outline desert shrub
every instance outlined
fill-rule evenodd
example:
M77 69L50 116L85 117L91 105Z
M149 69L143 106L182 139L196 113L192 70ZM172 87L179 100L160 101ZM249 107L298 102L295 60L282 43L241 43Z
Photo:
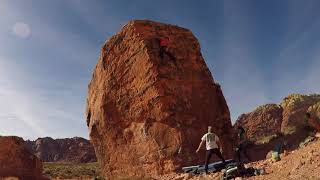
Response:
M280 136L278 135L280 134L273 134L271 135L265 136L261 138L260 138L257 140L256 140L255 144L259 145L260 144L266 144L273 140L274 139Z
M297 128L294 126L289 126L287 127L286 127L283 133L284 135L288 135L293 134L297 131Z
M125 177L119 178L116 180L152 180L150 178L146 178L142 177L130 176L132 177Z
M43 168L43 174L46 176L50 178L65 178L69 179L74 178L88 178L99 177L99 172L98 163L67 163L52 162L48 163L44 163Z

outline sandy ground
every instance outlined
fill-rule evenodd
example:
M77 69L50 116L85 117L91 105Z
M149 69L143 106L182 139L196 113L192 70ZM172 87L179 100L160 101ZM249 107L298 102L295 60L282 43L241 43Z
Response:
M273 163L271 160L263 160L247 164L246 163L246 167L265 168L267 174L246 178L236 178L238 179L261 180L316 180L320 180L320 139L310 143L306 146L285 154L281 154L281 160ZM220 180L222 173L220 172L207 175L202 175L194 176L187 174L170 174L159 177L154 177L154 179L161 180Z
M284 179L301 180L305 179L320 180L320 141L319 139L313 142L312 142L305 147L300 148L294 151L290 152L286 155L283 155L281 161L273 163L269 160L260 161L255 163L249 164L254 167L265 167L267 174L262 176L256 176L247 179L258 180L266 179L271 180L279 180Z
M304 147L298 149L281 155L281 160L277 162L273 162L270 160L263 160L247 164L246 163L246 167L265 168L267 174L246 178L237 178L237 179L260 180L316 180L320 180L320 139L319 139L308 144ZM157 177L153 177L153 179L158 180L220 180L223 173L219 172L207 175L203 174L202 175L194 176L190 174L183 173L179 174L175 173L165 175ZM5 178L7 180L17 180L17 178ZM0 177L0 180L5 179ZM88 178L84 180L89 180Z

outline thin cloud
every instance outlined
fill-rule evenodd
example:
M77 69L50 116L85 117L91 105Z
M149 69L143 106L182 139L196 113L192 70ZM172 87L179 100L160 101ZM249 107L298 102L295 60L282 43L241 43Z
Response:
M289 5L287 28L283 40L283 47L280 52L275 58L275 62L273 72L273 76L275 76L272 86L274 90L273 94L279 101L285 96L292 93L319 93L320 87L318 82L320 61L320 53L319 55L320 46L319 41L315 38L320 30L318 11L319 4L315 1L306 2L296 1L292 1Z
M6 118L1 118L0 121L5 121L0 124L14 123L12 121L22 121L21 124L26 124L30 134L35 134L36 135L41 136L45 135L45 130L36 123L34 114L32 112L32 108L33 108L32 104L33 100L28 98L30 97L21 89L15 86L14 82L18 83L19 79L14 79L12 78L20 76L14 73L20 72L16 65L14 68L7 62L11 62L3 58L0 58L0 108L2 111L2 117L8 117ZM1 128L0 131L6 131ZM18 134L20 132L14 132ZM25 134L27 137L29 134Z
M76 90L79 89L86 89L86 83L83 83L84 79L80 82L75 82L61 88L48 89L45 87L39 87L39 85L35 84L36 87L30 87L26 84L21 82L20 77L28 77L24 80L29 81L28 79L33 79L33 75L26 72L16 64L12 63L9 59L0 58L0 107L1 111L0 115L1 119L0 120L1 124L10 124L10 126L0 126L0 134L11 135L16 135L33 139L40 137L49 136L57 138L75 136L80 136L87 137L85 122L82 117L84 109L85 99L83 96L83 103ZM69 129L67 132L64 128ZM20 128L22 124L24 127Z
M250 35L252 30L252 26L249 22L249 16L244 6L240 3L224 1L224 25L223 52L219 58L224 60L222 65L223 71L220 79L225 97L226 97L233 121L236 120L239 115L246 112L250 112L253 108L260 104L266 103L268 100L266 93L264 81L260 67L256 63L256 57L254 49L254 45L250 41L252 37Z

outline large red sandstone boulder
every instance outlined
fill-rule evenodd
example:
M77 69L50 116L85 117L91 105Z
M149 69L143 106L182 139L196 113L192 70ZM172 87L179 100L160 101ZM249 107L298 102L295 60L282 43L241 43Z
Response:
M255 141L260 139L264 137L275 135L281 132L282 115L282 111L283 111L282 107L276 104L268 104L260 106L253 111L249 113L245 114L242 114L238 119L235 124L235 127L242 126L246 131L246 133L249 139Z
M93 144L104 175L111 178L123 176L139 176L165 173L178 170L182 166L203 163L204 155L196 155L195 152L201 137L206 131L210 124L223 143L224 154L231 155L232 149L232 140L230 136L232 129L228 107L219 85L215 83L209 70L201 54L199 43L190 30L175 26L148 21L136 20L125 25L120 32L109 39L103 47L100 57L93 74L89 87L86 112L90 138ZM159 37L170 37L169 51L174 55L176 61L167 55L162 60L159 55Z
M283 107L283 119L281 127L281 131L285 134L291 133L297 131L303 130L303 128L307 125L306 112L308 112L309 107L313 106L314 105L319 101L320 101L320 95L316 94L309 95L293 94L284 98L280 105Z
M64 162L84 163L91 162L95 162L96 158L95 153L93 147L90 142L90 141L83 138L78 137L70 138L59 139L55 139L48 137L43 138L39 138L34 141L26 141L25 144L28 149L39 158L43 161L48 162L57 162L55 161Z
M35 180L44 179L41 177L42 169L42 164L40 160L34 155L30 153L24 145L24 142L22 138L10 136L11 137L6 137L2 136L0 139L0 177L17 177L23 180Z

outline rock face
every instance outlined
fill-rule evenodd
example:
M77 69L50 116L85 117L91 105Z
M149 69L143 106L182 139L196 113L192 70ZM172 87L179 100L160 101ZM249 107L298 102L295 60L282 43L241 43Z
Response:
M83 138L78 137L61 139L53 139L49 137L39 138L35 141L26 141L25 143L27 148L34 154L43 161L48 162L54 162L58 161L67 162L75 162L80 163L93 162L97 161L93 147L89 141Z
M295 131L300 129L306 126L307 124L306 116L305 114L308 110L308 108L314 105L319 101L320 101L320 95L315 94L309 95L308 95L293 94L286 97L281 104L284 110L283 111L283 119L281 127L281 131L286 134L286 133L290 133L291 131Z
M175 26L148 21L136 20L125 25L120 32L109 39L103 47L99 60L94 71L92 79L89 85L86 114L90 137L93 144L104 175L110 178L135 175L139 176L155 174L161 174L177 170L182 166L203 163L203 155L196 155L195 151L202 136L206 131L208 125L213 126L213 130L221 139L225 154L231 155L232 148L230 136L232 129L229 110L219 85L215 83L201 55L199 43L190 30ZM159 55L159 37L170 37L169 51L176 59L166 56L162 59Z
M314 116L318 117L319 120L320 116L320 99L318 102L308 108L308 112L312 114Z
M259 106L258 108L251 112L246 114L242 114L238 119L235 124L235 127L241 126L245 128L246 130L247 136L252 140L256 140L261 137L264 137L276 134L281 132L282 114L283 110L282 107L276 104L265 104L267 105Z
M10 176L13 177L17 177L21 179L35 180L42 179L41 175L42 171L42 163L37 157L32 154L25 148L23 139L18 137L12 137L14 136L6 137L2 136L0 139L0 177L6 177Z
M235 123L234 127L242 126L247 130L247 135L250 139L255 141L260 138L279 133L281 133L285 135L297 132L297 133L301 133L301 137L306 135L305 130L308 125L306 117L306 113L309 112L314 116L320 118L320 95L316 94L307 95L295 94L291 94L283 99L283 100L279 105L275 104L269 104L258 107L257 109L251 112L246 114L242 114Z

